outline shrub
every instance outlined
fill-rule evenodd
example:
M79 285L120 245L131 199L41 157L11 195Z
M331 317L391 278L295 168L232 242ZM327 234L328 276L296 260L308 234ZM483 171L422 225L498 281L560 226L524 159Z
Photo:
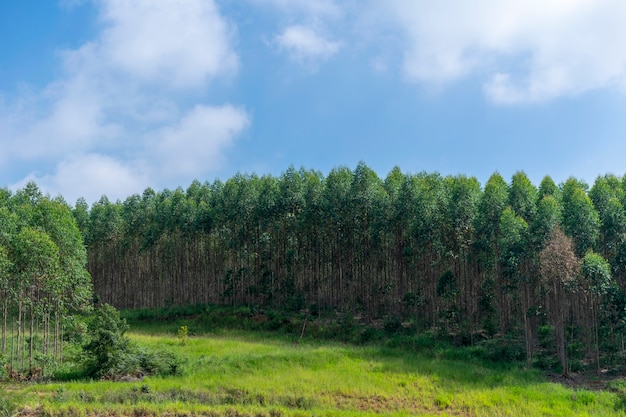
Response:
M119 313L114 307L104 304L95 310L94 316L88 325L87 332L90 341L82 347L85 355L86 372L90 377L100 378L136 372L139 366L139 361L131 352L129 339L125 336L128 326L125 320L120 318Z
M136 353L141 371L145 374L165 376L170 375L180 375L182 372L183 361L173 353L168 351L153 351L140 349L136 348Z
M83 346L84 362L87 375L94 378L113 378L126 375L148 374L161 375L172 375L181 373L182 361L170 351L154 352L140 348L134 344L125 336L128 326L125 320L120 318L119 312L109 305L105 304L98 308L88 326L87 333L89 337L89 342Z

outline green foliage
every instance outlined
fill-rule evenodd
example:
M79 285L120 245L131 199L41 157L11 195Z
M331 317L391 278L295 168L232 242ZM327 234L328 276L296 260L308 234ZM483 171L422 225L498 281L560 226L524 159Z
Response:
M125 320L120 318L119 312L107 303L96 309L93 317L88 326L89 342L82 347L85 353L85 364L87 375L94 378L112 377L127 374L133 374L139 371L139 361L131 348L130 340L125 336L128 326Z
M132 345L131 353L136 356L138 361L141 374L157 376L170 376L181 375L183 372L184 360L179 356L172 352L160 349L158 350L152 350Z
M355 168L337 167L325 175L317 171L290 167L279 176L238 174L224 181L193 182L185 189L147 190L115 203L104 197L89 209L81 199L72 212L89 248L90 264L101 300L123 308L162 307L185 309L187 305L207 304L246 308L236 317L220 317L220 313L199 314L206 323L230 320L232 327L243 329L268 329L297 337L305 327L305 334L351 341L368 341L398 322L404 324L397 332L438 330L438 337L474 341L476 337L501 335L524 330L528 364L532 362L535 335L540 324L560 322L559 329L570 325L581 328L575 341L590 344L591 325L585 292L572 292L580 281L567 272L567 289L554 280L542 279L540 254L557 228L564 231L574 244L574 253L580 258L592 249L609 261L614 281L623 289L626 282L626 181L614 176L599 177L591 188L574 177L559 185L546 176L536 188L523 171L516 173L508 180L494 172L482 189L478 179L462 175L444 176L437 173L405 173L396 167L383 179L362 161ZM603 296L598 300L599 325L596 332L604 363L616 363L625 316L616 297ZM32 209L42 197L32 186L12 200L21 202L20 217L32 224L37 219L63 219ZM306 317L335 316L330 321L303 326ZM360 318L353 323L336 319L342 315ZM560 317L553 306L572 313ZM3 244L12 262L10 244ZM560 329L559 346L566 342ZM376 323L373 331L362 325Z
M597 243L599 235L600 221L599 215L586 191L587 185L573 178L569 178L563 186L563 224L565 233L573 239L576 255L582 257L589 250L593 249Z
M182 325L178 330L177 336L179 341L181 345L185 345L187 343L189 336L189 329L187 325Z
M581 271L584 282L582 283L583 288L597 295L602 295L607 293L612 285L610 266L608 262L599 254L592 252L588 252L583 258L581 262Z
M7 354L11 369L10 377L19 379L26 377L33 379L43 377L43 372L53 369L55 364L62 360L64 344L61 339L65 324L71 322L73 315L89 308L92 298L91 278L86 270L87 256L81 235L70 207L60 198L52 199L42 193L34 183L30 183L13 195L3 193L0 206L0 311L2 326L1 340L2 352Z
M170 352L164 351L155 352L141 348L132 343L125 334L129 327L125 319L120 318L119 312L107 303L96 309L88 327L89 342L83 346L86 374L92 378L105 379L117 378L127 375L180 375L182 363L178 357Z

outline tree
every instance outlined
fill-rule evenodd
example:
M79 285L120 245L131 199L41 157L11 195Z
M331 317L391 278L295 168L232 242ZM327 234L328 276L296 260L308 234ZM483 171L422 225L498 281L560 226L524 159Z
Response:
M447 203L444 209L445 218L443 223L447 226L444 232L443 239L453 264L454 269L459 281L459 306L462 316L467 324L470 337L470 343L473 343L478 309L477 301L480 283L475 274L476 265L471 253L472 243L476 237L474 228L481 191L479 183L475 177L456 176L444 178L444 184L446 189Z
M539 187L537 197L539 201L548 195L553 197L557 200L560 200L561 196L561 192L558 187L550 176L545 176L542 180Z
M15 250L14 259L18 280L17 290L18 314L18 348L24 331L22 317L28 317L30 325L29 332L29 371L32 375L33 369L35 322L43 319L51 307L49 295L54 296L53 288L60 272L59 248L46 233L40 230L24 227L15 238Z
M516 214L518 215L528 223L530 223L534 220L537 210L536 203L537 205L538 192L535 186L531 182L524 172L517 172L512 178L511 185L509 189L509 204Z
M502 176L498 173L494 173L487 182L480 200L476 222L476 239L475 243L484 276L482 285L486 289L493 285L496 289L496 297L499 316L499 325L501 333L505 333L509 325L509 316L506 303L505 284L501 279L500 266L500 248L499 244L501 216L508 203L508 187ZM484 301L488 298L488 294L483 294Z
M579 269L579 261L574 252L571 240L557 227L552 231L550 239L539 255L541 279L548 296L548 310L550 322L554 329L556 349L557 355L561 363L563 375L567 377L569 373L569 367L567 350L565 329L567 322L570 304L570 297L571 289L575 282Z
M581 262L581 273L582 277L580 290L584 293L586 298L592 320L592 325L596 370L599 375L600 369L600 356L598 334L598 311L601 299L608 292L612 285L611 275L609 263L600 255L589 251L583 258Z
M9 360L12 370L19 373L28 371L31 376L36 376L35 367L37 358L41 358L41 373L45 372L44 364L52 360L63 361L62 333L67 317L90 304L92 297L90 277L85 268L87 257L82 238L71 209L61 198L52 199L42 194L34 183L29 183L24 189L2 199L0 206L0 295L2 318L2 350L5 355L10 344ZM11 321L11 331L6 325Z
M524 327L527 362L527 366L530 366L532 355L532 329L529 317L529 311L532 304L532 287L529 259L529 253L530 247L528 243L529 236L528 225L525 220L514 212L512 208L508 207L501 216L500 227L501 234L499 244L501 249L500 258L502 280L505 284L505 291L507 302L513 305L514 299L513 294L519 294L521 304L520 313Z
M599 216L586 192L587 185L573 178L569 178L563 186L563 195L562 199L563 215L563 227L566 234L572 238L577 256L582 257L589 250L595 248L599 236L600 220Z

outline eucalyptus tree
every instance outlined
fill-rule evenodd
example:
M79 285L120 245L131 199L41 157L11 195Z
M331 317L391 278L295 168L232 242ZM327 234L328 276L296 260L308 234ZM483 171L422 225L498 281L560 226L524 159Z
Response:
M479 182L476 178L463 176L452 176L444 178L447 200L445 206L441 208L445 217L443 223L446 227L443 236L455 275L458 279L458 306L465 321L469 331L471 341L473 341L473 335L475 331L477 310L478 306L477 301L480 286L480 282L476 278L476 264L471 252L471 247L475 237L475 232L474 228L481 191Z
M497 305L499 316L499 327L503 333L509 326L509 317L507 305L506 285L502 280L499 261L501 254L499 242L500 236L500 225L502 214L509 203L508 187L502 176L498 173L494 173L486 183L479 203L478 212L475 225L476 233L475 245L482 271L483 301L482 305L484 310L494 308L490 304L491 288L495 287ZM489 311L484 311L488 317Z
M518 215L528 223L533 221L537 211L536 205L539 194L537 188L532 183L525 173L520 171L514 174L512 178L509 190L509 204L516 214Z
M221 223L221 232L220 241L227 253L227 263L223 278L222 296L234 305L247 303L247 290L250 286L249 279L250 268L252 264L254 255L251 249L252 240L256 229L253 224L255 206L258 199L258 177L238 174L225 182L218 192L216 204L216 215Z
M566 335L565 330L569 316L572 289L579 273L579 260L575 253L571 239L561 231L560 227L555 227L552 231L550 238L539 254L541 279L548 295L547 299L548 319L554 330L557 357L561 363L563 375L569 376L569 366Z
M104 196L90 207L89 228L85 238L91 254L88 260L88 269L93 279L94 292L99 296L106 299L115 297L121 300L123 293L128 289L124 280L126 274L121 276L123 255L119 244L123 235L123 220L121 214L121 204L111 202Z
M324 190L323 176L319 171L300 169L299 173L302 179L302 193L304 204L301 215L297 218L298 222L298 229L304 238L307 252L306 271L312 292L310 298L315 312L322 308L326 308L331 307L327 300L323 300L323 279L326 274L324 264L324 260L329 246L325 244L325 237L323 207L323 202L322 198Z
M85 236L88 230L89 226L89 206L84 198L80 197L77 201L72 211L73 214L78 227L82 235Z
M415 286L420 296L424 314L427 321L434 324L441 314L441 306L438 300L437 291L437 283L439 278L448 267L446 250L443 237L445 218L443 209L447 203L447 196L442 177L438 173L432 174L420 173L416 175L412 175L408 178L406 193L403 197L408 200L405 204L409 204L409 222L410 244L406 254L409 258L410 266L409 277L416 280Z
M289 210L282 211L280 205L278 180L271 176L264 176L259 179L259 186L258 199L255 205L254 213L255 235L254 239L255 261L254 273L257 277L257 281L254 285L260 303L267 306L272 306L282 294L279 288L279 274L282 270L281 255L285 253L287 240L287 235L292 236L293 232L291 224L294 220L294 216L282 215ZM289 266L293 269L293 263ZM281 251L277 246L281 246Z
M538 190L537 196L539 201L545 197L549 195L559 201L561 197L561 191L554 181L550 176L545 176L540 183Z
M624 259L620 255L621 248L626 240L626 212L622 202L625 198L620 179L612 175L606 175L597 178L589 193L589 195L599 215L601 221L600 226L600 234L598 247L598 251L610 262L614 276L620 284L623 289L626 284L626 264Z
M506 249L502 252L506 253L503 264L505 268L504 272L517 292L520 300L520 315L524 324L524 329L527 359L527 366L531 363L533 347L533 314L536 310L535 293L537 285L536 278L537 274L536 261L539 251L538 247L531 245L532 240L529 227L534 221L537 215L537 203L539 192L529 179L524 172L518 172L513 175L509 191L509 203L512 213L503 214L501 225L501 240ZM546 179L544 183L544 192L547 193L551 191L550 181Z
M27 345L22 343L25 338L25 323L29 322L29 337L28 370L32 373L34 352L35 322L42 320L50 307L46 305L52 300L47 299L46 295L52 295L55 299L53 288L60 277L59 248L46 233L39 229L25 227L15 236L14 253L14 263L16 268L17 282L16 290L17 302L17 334L18 362L20 357L20 351ZM22 366L26 355L22 354Z
M405 308L415 317L419 317L420 291L418 284L415 279L409 279L409 275L414 268L415 261L412 255L415 251L411 231L412 215L416 194L416 189L413 185L415 181L415 176L402 173L399 167L394 167L384 181L384 187L388 196L387 230L389 235L387 246L387 259L384 279L388 281L395 280L401 293Z
M586 252L595 248L599 237L600 229L600 219L598 213L595 209L586 191L587 185L573 178L569 178L563 185L562 189L563 225L564 231L573 239L575 251L578 257L584 256Z
M294 309L302 308L302 301L301 289L308 285L308 277L304 277L306 253L304 243L304 232L300 218L305 209L306 203L304 192L304 179L300 172L296 171L294 167L290 167L277 179L267 177L268 184L274 192L272 193L275 207L276 229L279 234L277 240L280 244L279 259L283 260L283 268L278 264L274 272L281 278L281 296L282 302ZM283 275L279 269L284 269Z
M58 269L56 279L47 281L48 285L44 289L47 296L42 314L44 338L44 353L48 353L48 346L53 345L55 357L62 358L62 345L61 341L63 328L63 318L67 315L81 311L90 305L92 301L92 289L91 278L85 268L87 261L87 255L82 236L70 207L65 203L55 200L42 199L37 208L39 223L44 231L58 248ZM50 323L54 321L54 328L51 334ZM53 339L49 339L50 334Z
M36 377L35 365L43 367L50 360L63 360L63 329L67 318L78 310L86 308L92 299L90 278L85 269L86 253L81 234L71 209L61 198L51 199L42 193L34 183L29 183L22 189L2 200L0 204L0 299L2 306L2 353L9 356L9 366L17 373L28 372ZM11 321L11 331L6 325Z
M554 229L560 225L562 221L562 210L559 201L552 195L546 195L537 203L537 214L533 222L532 221L530 232L532 236L532 245L539 250L541 250L549 240Z
M613 284L611 277L610 266L608 262L600 255L592 252L588 252L581 261L581 276L580 289L584 294L586 303L589 308L592 324L593 345L595 354L596 372L600 374L600 354L598 330L598 310L603 297L607 294Z
M589 192L589 195L597 211L601 213L605 210L609 200L614 197L623 203L625 196L625 192L622 188L621 180L614 175L610 174L602 176L598 176L595 181Z
M355 279L354 285L357 296L357 303L366 310L374 311L375 302L371 299L372 295L377 295L382 304L387 306L390 315L395 313L391 309L391 302L397 290L396 281L382 280L377 267L381 262L381 254L378 249L380 246L383 221L380 221L384 214L387 204L387 196L383 182L373 170L362 162L357 165L354 171L350 190L352 210L351 222L352 238L355 249L352 254L352 272Z
M500 269L502 276L501 280L506 287L505 292L509 309L516 309L513 305L513 299L517 298L521 300L521 305L517 308L524 324L524 329L527 359L527 365L530 365L532 357L532 329L528 313L532 304L529 277L531 273L528 263L529 249L529 230L527 222L510 207L506 207L502 214L500 222L500 235L499 239L500 253ZM520 297L510 297L514 293L518 293Z
M0 200L0 294L2 305L2 354L6 355L7 337L7 322L9 318L9 308L15 298L14 296L15 284L15 273L12 254L13 250L14 238L19 226L19 219L16 214L10 211L8 206L9 200Z
M321 197L324 223L323 227L324 233L328 238L325 242L328 247L326 263L329 267L327 274L330 278L327 289L331 305L336 306L345 311L354 310L354 299L352 289L351 257L354 249L351 225L352 206L351 187L353 176L351 170L346 167L332 169L324 181L324 190Z

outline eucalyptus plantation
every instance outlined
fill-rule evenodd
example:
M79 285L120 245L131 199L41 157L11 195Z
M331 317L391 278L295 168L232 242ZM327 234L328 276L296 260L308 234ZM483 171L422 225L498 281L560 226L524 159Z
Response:
M92 301L91 278L86 270L87 256L81 235L70 207L60 199L51 199L41 193L35 184L31 183L11 196L7 191L0 201L0 298L2 319L2 358L9 372L15 375L28 375L34 377L44 373L47 365L63 360L63 333L68 320L73 314L89 307Z
M256 311L273 310L354 318L404 332L430 332L462 344L474 344L488 338L503 339L511 358L548 364L545 357L558 357L564 372L590 365L616 366L626 358L624 344L626 265L626 180L611 176L599 177L592 188L572 177L559 186L547 175L537 188L523 172L515 173L509 183L496 172L482 188L477 179L461 175L444 177L436 173L405 173L396 167L384 179L362 162L354 169L339 166L325 176L314 170L289 168L278 177L238 174L224 181L194 182L186 189L155 191L151 189L114 203L103 197L90 208L80 199L73 211L79 228L84 234L89 254L88 268L94 280L94 290L99 300L121 308L159 307L198 304L245 306ZM585 275L583 265L598 256L605 261L611 278L605 289L587 284L593 275ZM16 268L9 249L0 252L0 268ZM15 306L30 318L30 305Z

